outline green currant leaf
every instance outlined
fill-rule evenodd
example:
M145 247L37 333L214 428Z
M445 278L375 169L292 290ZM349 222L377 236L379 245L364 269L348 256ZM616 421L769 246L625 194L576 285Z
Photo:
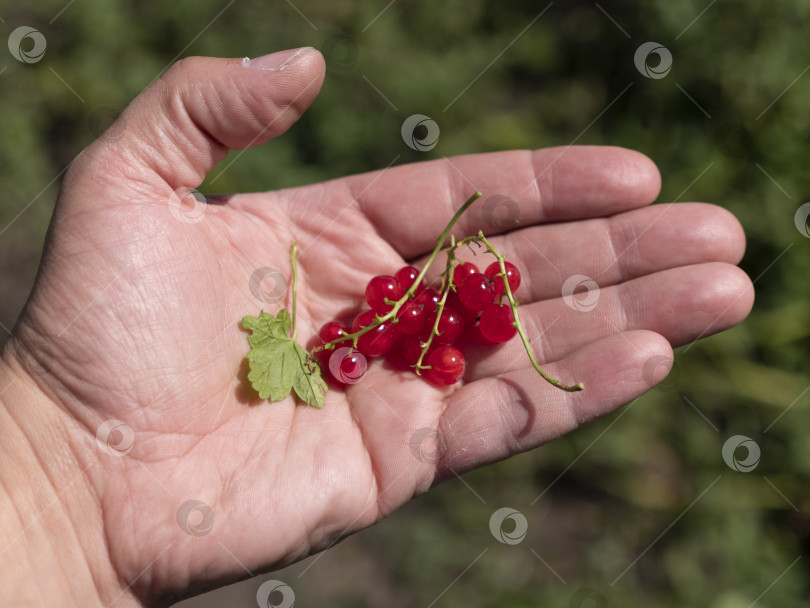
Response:
M291 318L287 311L283 309L274 316L261 310L259 317L244 316L242 326L253 333L248 339L252 349L247 355L250 369L248 379L261 398L279 401L288 397L293 389L301 400L319 409L324 405L327 386L321 375L320 368L307 352L289 336L291 325Z

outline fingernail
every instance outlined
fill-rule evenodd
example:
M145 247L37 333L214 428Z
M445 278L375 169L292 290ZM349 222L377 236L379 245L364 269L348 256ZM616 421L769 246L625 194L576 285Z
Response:
M251 59L246 59L244 63L247 67L269 71L280 71L284 69L300 55L313 47L303 47L301 48L285 50Z

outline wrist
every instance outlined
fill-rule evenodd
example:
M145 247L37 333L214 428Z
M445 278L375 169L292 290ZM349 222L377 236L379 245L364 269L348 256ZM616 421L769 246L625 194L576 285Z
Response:
M108 557L101 511L86 473L93 462L79 457L73 447L74 442L84 431L75 420L46 395L29 368L22 364L22 353L17 351L12 339L0 356L0 589L5 605L48 605L54 603L80 606L139 605L120 584Z

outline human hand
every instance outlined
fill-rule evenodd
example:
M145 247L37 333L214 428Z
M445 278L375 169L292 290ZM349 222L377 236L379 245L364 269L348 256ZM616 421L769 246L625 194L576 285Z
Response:
M743 254L744 238L738 222L721 208L700 204L646 206L659 194L659 177L653 163L638 153L615 148L577 147L474 155L408 165L294 189L208 198L208 204L179 202L229 150L259 145L289 128L317 95L325 72L321 56L308 49L277 70L255 69L239 60L193 58L178 63L129 106L114 126L75 160L64 180L34 292L3 354L1 411L16 422L37 476L51 481L69 531L55 548L88 564L69 584L94 589L100 605L157 602L293 562L375 522L443 478L532 448L634 399L655 384L644 365L654 357L672 358L671 347L738 324L752 307L750 280L734 265ZM240 318L263 307L274 313L285 301L265 302L249 286L255 270L269 266L288 276L290 242L299 242L298 336L305 343L323 323L359 305L367 279L424 257L456 208L476 189L508 196L517 203L516 226L491 240L523 270L521 317L544 369L566 382L584 381L587 390L570 394L547 385L531 367L519 341L470 354L468 372L459 386L442 388L375 362L358 385L329 392L322 411L294 402L262 403L245 391L244 358L249 345ZM562 283L574 273L591 277L601 288L597 307L586 313L571 309L561 298ZM209 532L178 525L177 513L188 500L199 500L214 518ZM120 420L131 433L131 449L124 454L97 440L97 432L107 420ZM440 459L417 458L410 449L413 435L422 429L436 429L443 440ZM38 529L49 522L47 490L16 543L39 543ZM460 219L456 235L498 232L483 224L480 204Z

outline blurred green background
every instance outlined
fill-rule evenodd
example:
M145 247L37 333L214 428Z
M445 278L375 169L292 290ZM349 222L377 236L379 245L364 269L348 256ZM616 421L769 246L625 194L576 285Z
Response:
M385 521L300 564L185 602L183 606L253 605L261 581L278 578L293 587L299 606L709 606L715 608L808 605L810 438L809 396L810 242L794 225L794 214L807 199L810 113L810 50L806 29L810 5L800 0L577 2L326 0L179 0L172 2L37 0L0 8L2 39L22 24L36 28L48 39L43 60L26 66L0 47L0 324L10 331L31 287L62 170L132 98L174 60L187 55L250 56L307 44L323 50L329 66L323 91L302 120L280 139L219 164L201 191L236 192L292 186L397 164L466 153L570 144L613 144L639 149L653 158L664 176L660 201L704 200L718 203L738 215L748 234L748 251L742 265L755 281L758 302L743 326L680 350L670 379L632 405L537 450L438 486ZM441 128L439 144L429 153L406 148L399 132L403 119L417 112L434 118ZM496 542L489 530L490 515L501 506L511 506L528 517L528 537L514 547ZM749 473L731 470L720 453L725 441L736 434L752 438L762 451L759 465ZM672 69L664 78L645 78L633 64L636 48L652 40L672 52Z

